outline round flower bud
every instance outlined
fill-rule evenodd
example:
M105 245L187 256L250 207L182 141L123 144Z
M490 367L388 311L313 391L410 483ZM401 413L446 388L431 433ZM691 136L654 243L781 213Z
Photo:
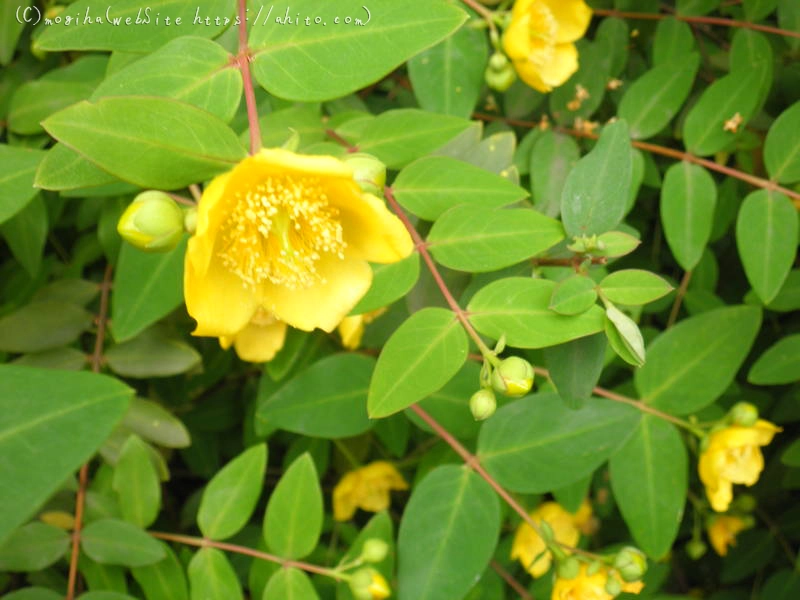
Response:
M750 513L754 511L757 506L757 500L750 494L743 493L737 496L732 503L732 508L735 512Z
M707 546L702 540L698 539L693 539L686 544L685 549L687 554L690 559L694 560L698 560L706 554L707 550Z
M378 538L371 538L366 540L362 548L361 557L366 563L377 563L383 561L387 556L389 549L388 543Z
M647 570L647 560L643 552L637 548L630 546L625 546L616 556L614 562L614 566L618 571L620 575L625 582L633 582L641 580Z
M500 71L506 68L509 64L509 60L507 56L501 52L495 52L490 58L488 64L489 68L495 71Z
M376 195L381 195L386 182L386 165L372 155L364 153L353 153L348 155L343 159L353 170L355 180L364 192Z
M378 572L371 568L362 568L352 574L349 584L352 593L356 600L382 600L391 596L391 590L385 578Z
M487 68L484 75L488 87L499 92L505 92L513 84L516 79L516 74L511 64L509 62L504 68L497 70L492 68L491 63Z
M139 194L128 207L121 216L116 229L124 239L141 250L153 252L165 252L173 249L179 243L184 231L184 217L183 212L176 202L162 191L146 191Z
M494 393L489 389L482 389L473 394L469 403L470 409L475 420L480 421L487 419L495 412L497 403Z
M759 415L758 410L753 404L746 402L739 402L730 409L728 415L730 420L733 424L745 427L752 427L758 421Z
M190 234L194 234L196 230L197 222L197 207L192 207L184 210L184 228L186 232Z
M580 561L573 556L570 556L558 563L557 574L559 578L569 580L574 579L579 575L580 569Z
M493 388L498 392L510 397L519 397L523 396L529 392L532 386L534 377L534 372L532 367L528 361L519 357L513 356L503 360L495 369L491 379Z
M607 577L605 586L605 590L611 597L615 597L622 592L622 585L618 578L612 576Z

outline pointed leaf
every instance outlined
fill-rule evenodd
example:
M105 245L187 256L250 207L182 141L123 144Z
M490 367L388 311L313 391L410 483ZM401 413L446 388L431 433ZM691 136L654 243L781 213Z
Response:
M155 520L159 512L161 501L161 492L159 476L151 459L151 448L136 435L130 435L122 447L114 472L112 487L118 494L118 499L123 517L128 521L140 527L145 528L151 525Z
M37 191L33 186L34 176L40 162L46 154L42 151L0 144L0 162L3 166L3 172L0 176L0 218L0 224L6 221L25 207L36 195Z
M188 567L188 574L191 600L242 600L243 596L239 580L225 553L215 548L206 547L199 550L192 558Z
M748 374L748 382L758 385L776 385L792 383L800 379L800 334L794 334L781 339L765 351L753 365Z
M794 133L800 128L800 100L782 113L772 124L767 135L764 146L764 161L767 169L772 179L780 183L793 183L800 180L800 141Z
M25 525L14 531L0 547L0 570L7 571L41 571L53 564L65 555L70 544L70 536L62 529L43 523L34 521Z
M170 547L165 542L159 542L165 554L165 558L158 562L149 565L131 568L131 573L143 591L147 600L189 600L188 587L185 572L183 567Z
M282 568L271 577L265 589L261 598L263 600L318 600L319 596L307 575L301 570L294 568Z
M652 302L664 296L672 291L672 286L662 278L648 271L636 269L625 269L610 274L601 280L599 286L604 296L612 302L630 306L637 306Z
M81 533L81 548L91 559L101 563L136 567L155 563L165 558L165 552L159 541L149 536L146 532L132 524L124 521L113 519L101 519L88 524Z

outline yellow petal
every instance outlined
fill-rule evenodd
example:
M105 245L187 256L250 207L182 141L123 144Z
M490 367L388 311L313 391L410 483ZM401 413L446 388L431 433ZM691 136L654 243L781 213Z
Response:
M592 11L583 0L537 0L541 3L547 6L555 18L558 24L558 28L555 41L558 43L564 43L573 42L583 37L589 25L592 15Z
M512 14L512 18L516 19L522 16L528 12L530 6L535 2L540 0L518 0L513 4Z
M565 44L556 44L552 59L543 63L539 69L539 75L544 84L552 88L560 86L568 80L578 69L578 53L576 47L570 43Z
M266 310L293 327L307 331L319 328L327 332L332 332L369 289L372 279L372 271L366 261L328 256L323 256L318 263L318 270L324 281L306 289L293 289L268 283L264 284L261 303Z
M213 254L213 250L216 240L216 235L227 214L225 208L226 189L232 173L230 172L214 178L204 191L197 208L197 219L196 230L190 241L187 251L187 260L191 260L197 273L201 275L205 273Z
M413 250L413 242L403 223L386 206L382 200L370 194L363 193L356 198L342 194L331 195L331 203L339 208L344 240L347 245L345 254L349 257L376 263L390 263L398 261L410 255Z
M765 420L759 420L754 427L746 427L733 425L712 434L710 438L710 446L722 446L727 448L747 446L764 446L769 444L776 433L782 430Z
M352 179L352 168L344 162L332 156L318 155L307 155L299 154L280 148L264 149L249 159L253 161L253 166L257 172L259 180L263 178L265 174L283 174L289 171L321 178L327 177Z
M364 331L364 319L363 315L347 316L340 322L337 328L341 338L343 347L353 351L359 347Z
M284 344L287 327L284 322L276 320L272 323L261 325L251 322L235 336L234 344L237 354L242 360L252 362L266 362L272 359Z
M545 552L546 546L544 542L528 524L523 521L517 529L512 545L510 559L517 559L521 564L534 578L540 577L550 569L552 558L550 552Z
M520 78L528 85L538 91L544 93L552 91L552 87L544 82L541 76L539 68L535 64L528 60L522 60L513 62L514 66Z
M503 35L503 48L505 52L513 61L522 60L527 61L531 50L530 28L530 15L525 13L513 19Z
M707 531L710 542L718 555L723 556L727 554L729 546L735 545L736 541L736 535L745 528L745 523L741 518L733 516L719 516L713 520Z
M350 519L355 513L357 507L353 494L360 481L360 475L356 471L347 473L334 488L333 495L333 505L334 519L338 521L345 521Z

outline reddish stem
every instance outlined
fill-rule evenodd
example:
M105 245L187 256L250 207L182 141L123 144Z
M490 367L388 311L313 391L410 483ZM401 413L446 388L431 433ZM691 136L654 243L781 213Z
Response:
M239 30L239 51L237 57L237 64L242 74L244 93L247 109L250 143L250 154L256 154L261 146L261 134L250 64L252 57L249 50L247 37L246 0L238 0Z
M331 129L326 129L325 131L326 135L339 144L346 148L348 153L354 153L359 151L358 147L350 144L347 140L338 134L335 130Z
M490 561L490 565L495 572L524 600L534 600L533 596L529 593L521 583L514 578L512 574L505 570L503 566L494 559Z
M676 321L692 275L692 271L686 271L682 278L678 289L676 293L676 297L672 306L666 326L667 329L671 327Z

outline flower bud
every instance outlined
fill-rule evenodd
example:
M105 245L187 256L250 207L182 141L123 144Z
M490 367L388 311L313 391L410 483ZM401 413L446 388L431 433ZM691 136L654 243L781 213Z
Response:
M197 222L197 207L192 207L184 210L184 228L186 232L190 234L194 234L196 230Z
M528 361L519 357L513 356L503 360L495 369L492 375L492 387L498 392L510 397L519 397L523 396L529 392L532 386L534 377L534 372L532 367Z
M735 511L733 512L749 513L753 512L757 506L757 500L750 494L742 493L744 494L739 495L734 499L731 508Z
M512 65L508 63L502 69L492 69L491 61L484 74L486 82L489 88L501 92L505 92L513 84L516 79L516 74ZM504 56L496 54L495 56Z
M580 561L573 556L570 556L558 563L557 572L557 576L560 578L569 580L574 579L579 575L580 569Z
M643 552L637 548L630 546L626 546L617 554L614 560L614 566L618 571L620 575L625 582L633 582L641 580L647 570L647 560Z
M473 416L476 421L482 421L493 415L496 409L496 399L494 393L489 389L482 389L474 393L470 400L469 405Z
M495 52L490 58L488 64L489 68L495 71L500 71L506 68L509 64L509 60L507 56L501 52Z
M352 574L349 584L354 597L358 600L382 600L391 596L391 590L385 578L378 572L371 568L362 568Z
M153 252L165 252L173 249L179 243L184 231L184 215L177 203L164 192L151 190L140 193L123 213L117 225L117 229L122 238L141 250Z
M368 538L365 542L362 548L361 557L366 563L377 563L383 561L387 556L389 549L389 545L384 541L378 538Z
M702 540L698 539L693 539L686 544L685 549L687 554L690 559L694 560L698 560L706 554L707 550L707 546Z
M745 427L752 427L758 421L759 415L758 410L753 404L746 402L739 402L730 409L728 416L733 424Z
M376 195L381 195L386 182L386 165L372 155L364 153L353 153L348 155L343 159L353 170L355 180L363 191L369 193Z
M622 585L618 578L612 575L607 577L605 586L605 590L611 597L615 597L619 595L622 591Z

